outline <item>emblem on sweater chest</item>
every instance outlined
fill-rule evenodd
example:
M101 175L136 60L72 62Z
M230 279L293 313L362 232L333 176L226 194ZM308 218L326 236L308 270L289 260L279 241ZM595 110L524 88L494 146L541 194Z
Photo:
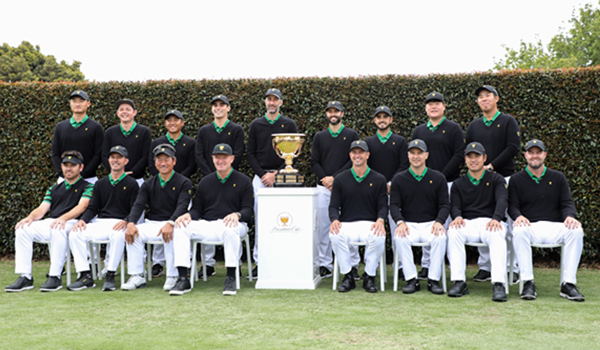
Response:
M123 190L126 190L126 186L125 187L124 185Z
M176 188L174 187L172 189L174 192Z

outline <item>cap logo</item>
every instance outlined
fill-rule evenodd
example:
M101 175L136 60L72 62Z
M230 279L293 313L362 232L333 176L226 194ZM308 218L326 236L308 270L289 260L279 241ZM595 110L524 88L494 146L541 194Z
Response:
M117 146L116 149L119 149L119 146Z
M270 90L274 92L276 90L273 88Z
M173 110L169 113L174 113L176 111L174 110Z
M177 188L173 187L173 191L175 191L175 189Z
M224 146L220 146L220 150L223 150L224 148Z
M126 186L124 186L123 189L126 190Z
M475 148L475 144L472 144L472 148Z
M437 94L433 93L432 96L435 96Z
M336 101L333 101L332 104L336 104Z
M385 108L383 106L379 108L382 110Z
M165 151L165 148L162 148L161 151Z
M533 142L534 144L538 142L534 140Z
M221 95L218 95L218 98L221 98Z
M416 145L420 142L417 141L415 141L415 145Z
M71 159L73 157L69 156L68 159Z

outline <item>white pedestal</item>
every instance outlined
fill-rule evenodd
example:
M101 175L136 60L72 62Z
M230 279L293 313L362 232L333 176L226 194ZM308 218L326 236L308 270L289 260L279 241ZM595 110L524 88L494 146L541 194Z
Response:
M258 209L258 280L256 284L256 289L315 289L320 282L318 244L317 219L316 215L317 197L315 188L262 188L257 191Z

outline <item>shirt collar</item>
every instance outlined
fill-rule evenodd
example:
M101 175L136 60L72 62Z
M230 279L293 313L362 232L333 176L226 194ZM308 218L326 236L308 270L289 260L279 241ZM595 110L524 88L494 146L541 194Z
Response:
M88 119L87 113L84 118L79 122L76 121L74 117L71 117L70 122L71 125L76 129L86 122L89 118Z
M108 175L109 179L111 185L114 186L120 182L127 174L124 171L123 173L117 180L113 180L112 176L110 174Z
M445 116L443 116L439 123L435 126L432 124L430 119L427 124L427 128L433 132L442 124L445 119Z
M421 181L425 176L427 172L428 168L426 166L425 168L421 175L416 175L418 174L414 173L411 167L408 168L410 174L418 181Z
M371 169L367 166L367 169L365 173L362 177L357 175L353 167L351 169L351 173L352 173L355 180L360 183L361 182L365 179L370 172Z
M379 132L376 133L378 138L379 139L381 143L386 143L388 141L392 134L392 131L391 128L386 136L381 136Z
M226 177L222 179L219 175L217 171L216 173L218 179L219 179L221 183L225 183L231 175L233 171L233 168L231 168L230 171Z
M533 180L538 184L539 184L546 172L547 168L545 165L544 168L543 172L540 177L535 176L529 169L529 166L526 166L526 171L531 178Z
M169 142L170 143L174 146L176 146L177 142L182 138L183 134L183 133L180 132L180 134L178 138L176 140L171 137L169 133L166 134L166 137Z
M265 119L270 123L268 124L273 124L278 121L281 116L281 114L278 114L277 118L276 118L273 120L272 120L267 117L267 113L265 113Z
M214 125L216 130L219 134L223 131L228 124L229 122L229 120L227 120L222 127L219 127L216 122L215 120L213 123ZM268 121L268 118L267 119Z
M477 186L481 181L483 177L484 177L486 172L484 168L482 175L479 179L475 179L475 178L471 176L470 172L468 170L467 173L468 177L471 182L472 183Z
M74 183L70 184L65 180L64 182L66 190L68 190L83 178L80 175L79 177Z
M482 118L485 125L489 127L490 126L493 124L496 119L501 113L502 112L498 111L496 113L491 120L488 120L484 115Z
M119 124L120 128L122 132L125 136L129 136L133 131L137 125L138 124L134 121L131 128L127 131L125 130L121 124Z
M336 138L341 133L344 128L344 126L345 125L341 124L340 128L337 132L333 132L331 128L331 126L330 125L328 129L329 131L329 132L333 138Z
M160 175L160 174L157 175L159 179L160 183L160 186L163 187L169 182L174 175L175 173L174 169L172 172L172 173L169 178L165 181L164 181Z

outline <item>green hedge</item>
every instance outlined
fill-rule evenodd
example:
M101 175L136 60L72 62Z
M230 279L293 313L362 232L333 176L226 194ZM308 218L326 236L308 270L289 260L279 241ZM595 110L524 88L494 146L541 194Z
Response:
M523 141L534 137L543 140L549 149L547 165L564 172L569 180L579 217L585 228L584 260L596 263L599 259L600 237L596 218L600 216L598 194L598 166L599 104L600 68L521 71L448 75L410 76L381 76L350 78L296 78L224 80L127 82L41 83L0 83L0 115L1 129L0 148L3 152L0 169L2 180L0 187L0 254L12 253L14 249L14 223L38 205L46 188L56 180L50 156L51 137L56 123L70 117L68 94L78 88L87 91L93 102L88 114L107 128L118 123L113 102L122 97L132 98L138 107L137 121L150 127L154 138L164 134L163 117L167 110L174 108L181 110L186 118L184 133L194 138L199 127L212 121L210 98L218 94L226 94L231 102L230 118L243 126L247 133L251 120L264 114L264 92L271 87L278 87L284 94L283 113L296 121L300 132L307 133L307 140L297 166L307 176L307 184L314 186L316 180L310 169L310 152L313 135L327 126L323 107L332 99L342 101L346 109L344 124L357 130L363 138L376 132L371 118L374 108L383 104L388 105L395 115L393 130L409 139L415 126L427 120L423 102L426 94L434 90L443 93L447 101L447 117L461 124L464 131L470 121L481 115L473 91L481 84L492 84L500 93L499 109L516 117L521 128ZM251 175L249 165L244 160L241 170ZM517 156L518 168L524 167L524 158ZM104 169L98 169L99 175L105 174Z

